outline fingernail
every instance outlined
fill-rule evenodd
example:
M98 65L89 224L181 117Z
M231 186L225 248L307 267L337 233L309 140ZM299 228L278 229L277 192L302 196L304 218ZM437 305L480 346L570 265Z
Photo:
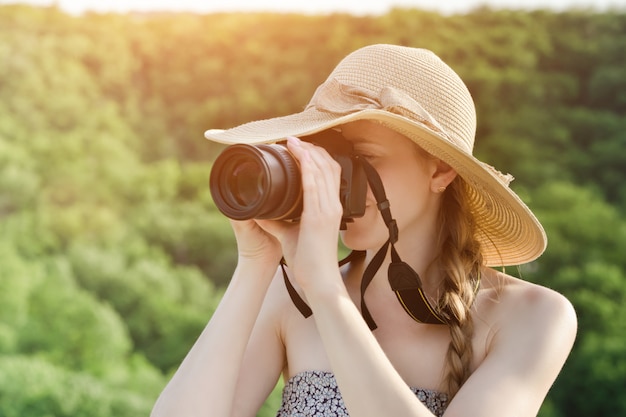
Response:
M287 137L287 141L291 144L295 146L300 146L300 139L296 137L292 136L288 136L290 137Z

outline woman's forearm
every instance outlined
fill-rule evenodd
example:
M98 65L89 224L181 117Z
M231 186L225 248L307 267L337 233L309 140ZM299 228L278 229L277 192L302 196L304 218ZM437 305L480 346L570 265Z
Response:
M306 294L314 313L317 327L323 342L345 403L351 415L362 417L387 415L432 417L432 413L418 401L401 377L395 370L349 296L342 283L338 282L336 288L327 288L314 294Z
M152 412L152 417L184 417L207 416L230 417L238 378L246 347L269 285L276 270L274 266L260 268L257 264L243 262L237 266L228 288L210 321L158 399Z

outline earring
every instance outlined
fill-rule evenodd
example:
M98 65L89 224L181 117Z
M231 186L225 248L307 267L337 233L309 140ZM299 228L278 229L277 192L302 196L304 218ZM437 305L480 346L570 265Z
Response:
M437 191L439 193L443 193L446 189L446 187L442 186L438 188Z

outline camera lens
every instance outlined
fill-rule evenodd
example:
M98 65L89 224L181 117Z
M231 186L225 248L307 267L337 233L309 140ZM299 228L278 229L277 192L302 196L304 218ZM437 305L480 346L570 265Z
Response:
M261 199L264 187L264 183L262 173L262 167L253 160L244 161L238 166L233 167L231 175L227 177L229 191L238 205L246 207L250 206Z
M229 218L240 220L255 218L262 219L293 219L298 217L301 212L301 183L299 169L294 158L284 146L275 144L254 146L239 144L228 147L218 156L211 171L210 184L211 193L218 209Z

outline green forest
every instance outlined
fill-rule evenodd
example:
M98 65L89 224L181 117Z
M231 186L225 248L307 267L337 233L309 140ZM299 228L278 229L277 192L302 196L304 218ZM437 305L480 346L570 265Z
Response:
M0 417L147 417L157 396L211 316L230 277L236 258L235 242L227 220L215 209L207 185L212 162L221 147L203 139L203 131L299 111L341 58L354 49L371 43L390 43L430 48L462 75L475 99L479 116L475 155L517 178L512 185L543 222L550 242L545 255L529 265L507 267L507 272L561 291L574 303L579 319L579 332L572 354L541 409L540 417L626 416L626 11L476 9L468 13L447 15L413 9L394 9L380 16L278 14L274 13L185 14L67 14L56 7L0 6ZM258 416L274 416L280 400L279 386Z

